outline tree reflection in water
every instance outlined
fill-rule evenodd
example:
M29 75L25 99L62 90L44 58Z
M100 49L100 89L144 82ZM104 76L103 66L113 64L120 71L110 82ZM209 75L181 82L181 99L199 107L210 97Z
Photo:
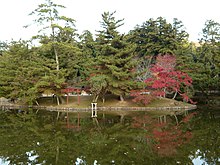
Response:
M6 161L6 164L55 164L59 165L74 164L118 164L122 165L137 164L169 164L169 165L181 163L182 164L192 164L192 160L201 156L203 160L211 164L216 164L219 160L219 132L220 124L218 120L214 118L210 118L207 114L202 112L192 113L185 118L182 118L180 123L176 126L175 118L167 118L167 123L158 123L157 118L153 118L145 112L135 113L121 117L120 115L100 113L98 118L91 118L90 114L84 113L65 113L61 114L59 120L56 119L56 113L43 111L36 112L31 111L21 113L9 112L1 112L0 117L0 158Z

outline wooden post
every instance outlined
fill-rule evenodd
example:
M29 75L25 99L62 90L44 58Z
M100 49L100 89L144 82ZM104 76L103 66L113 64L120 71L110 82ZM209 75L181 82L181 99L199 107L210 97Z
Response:
M90 117L97 117L97 103L91 103L92 109L92 116Z

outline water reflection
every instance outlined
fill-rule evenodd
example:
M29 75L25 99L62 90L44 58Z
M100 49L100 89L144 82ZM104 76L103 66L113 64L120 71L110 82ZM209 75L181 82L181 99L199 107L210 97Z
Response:
M2 158L4 159L0 158L0 164L3 165L9 165L9 161L4 160L8 158Z
M166 123L158 122L158 117L154 115L145 112L125 114L119 114L99 113L98 118L91 118L90 114L86 113L61 113L57 121L57 113L42 111L35 112L31 111L22 113L4 112L0 112L0 164L55 164L59 165L76 164L118 164L122 165L137 164L166 164L170 165L175 164L196 164L199 157L201 163L214 164L219 163L220 139L219 141L220 127L219 119L208 116L206 112L200 111L196 113L191 113L186 117L182 115L177 116L180 122L176 125L176 119L172 116L166 116Z
M191 154L189 154L194 161L198 161L211 165L215 165L220 163L220 122L218 118L217 117L219 114L219 110L215 110L207 109L205 110L200 112L198 116L194 119L193 128L194 137L192 141L188 147L191 149Z

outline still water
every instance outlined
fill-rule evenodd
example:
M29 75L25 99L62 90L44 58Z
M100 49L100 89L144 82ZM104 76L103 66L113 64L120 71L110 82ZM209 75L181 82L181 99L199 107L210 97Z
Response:
M158 117L158 115L141 112L122 114L98 113L98 118L91 118L91 114L87 113L62 113L57 116L57 112L36 111L22 112L6 112L0 111L0 165L17 165L21 164L36 165L109 165L174 165L178 164L187 165L207 165L215 165L220 164L220 111L204 108L199 108L195 111L191 112L187 115L178 115L178 125L174 116Z

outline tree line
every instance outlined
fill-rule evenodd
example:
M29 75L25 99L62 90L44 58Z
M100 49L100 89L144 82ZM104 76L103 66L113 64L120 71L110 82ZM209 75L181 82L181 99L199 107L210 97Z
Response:
M149 89L149 84L145 81L156 76L152 69L163 56L171 59L175 58L175 62L172 71L180 71L184 73L183 78L189 76L192 80L192 86L188 88L183 87L183 83L178 86L178 93L175 86L174 94L183 93L191 93L199 91L206 95L210 90L219 90L220 84L220 24L212 20L207 20L202 31L202 36L197 43L193 43L188 40L189 35L185 30L183 23L174 17L172 24L162 17L152 18L135 27L126 34L122 34L117 30L124 24L122 19L115 18L115 12L103 12L100 24L101 30L97 31L95 35L87 30L80 34L76 32L75 19L60 15L59 10L66 7L62 5L56 4L51 0L45 0L45 3L39 5L30 15L37 19L33 20L40 28L37 34L27 41L21 40L8 43L1 41L0 46L0 96L14 100L18 99L26 103L32 104L44 93L53 93L59 96L64 88L71 86L84 86L89 87L95 102L99 98L104 99L106 94L110 93L119 96L122 101L133 90L138 90ZM38 42L37 46L31 43ZM177 79L174 76L172 81ZM27 25L26 28L32 28Z

